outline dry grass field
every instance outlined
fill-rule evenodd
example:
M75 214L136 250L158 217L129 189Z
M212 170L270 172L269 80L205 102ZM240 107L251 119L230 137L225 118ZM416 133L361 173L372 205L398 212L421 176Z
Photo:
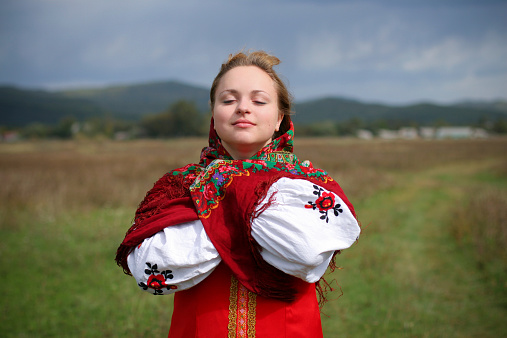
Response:
M507 337L507 145L507 139L420 141L363 141L351 139L310 139L296 139L295 152L302 159L310 159L314 165L325 169L340 183L354 205L363 227L363 232L359 242L339 256L338 264L344 267L333 274L338 289L324 308L322 318L326 337ZM99 141L49 141L0 144L0 246L2 282L0 308L0 333L6 337L117 337L165 336L168 330L173 297L154 297L139 291L133 279L124 275L114 262L115 250L130 225L136 207L155 180L169 170L197 160L205 139L180 139L176 140L141 140L125 142Z

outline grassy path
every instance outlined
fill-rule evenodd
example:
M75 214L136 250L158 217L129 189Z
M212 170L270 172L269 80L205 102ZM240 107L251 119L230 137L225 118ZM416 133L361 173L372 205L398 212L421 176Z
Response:
M507 326L505 322L507 315L506 299L500 299L490 291L468 253L459 248L449 232L450 211L461 199L465 188L471 184L475 175L484 171L487 164L471 166L452 166L435 168L422 172L400 176L396 187L376 194L358 206L364 229L360 242L349 251L342 254L341 260L346 269L335 274L345 293L343 297L325 307L325 313L334 314L329 318L324 317L325 337L390 337L394 336L409 337L499 337L507 335Z

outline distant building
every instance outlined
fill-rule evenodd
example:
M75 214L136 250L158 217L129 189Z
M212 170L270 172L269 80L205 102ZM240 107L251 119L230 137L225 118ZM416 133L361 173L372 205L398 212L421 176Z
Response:
M132 139L132 137L131 132L127 131L119 131L114 133L114 139L118 141L122 141Z
M2 134L0 134L0 140L4 141L5 142L16 142L20 140L21 140L21 135L16 131L7 131Z
M485 138L489 137L489 132L488 134L487 130L480 128L475 128L474 131L473 137L476 138Z
M437 128L431 127L422 127L419 129L419 133L421 137L427 139L431 139L435 137L436 129Z
M417 128L409 127L403 127L405 128L401 128L398 130L398 134L400 138L409 139L415 139L419 137L419 134Z
M453 139L474 138L483 138L488 136L486 130L480 128L464 127L441 127L436 129L435 138L440 139L449 138Z
M399 138L399 136L398 131L393 130L381 129L378 132L378 134L379 138L384 139L395 139Z
M485 129L479 128L455 126L450 126L448 127L441 127L437 128L433 127L422 127L418 129L411 127L405 127L398 130L394 130L380 129L378 132L378 137L382 139L416 139L420 137L426 139L453 139L476 138L485 138L489 136L487 131ZM367 138L363 132L360 129L357 134L358 137L365 139Z
M359 129L356 134L358 138L366 140L369 140L373 138L373 133L371 131L364 129Z

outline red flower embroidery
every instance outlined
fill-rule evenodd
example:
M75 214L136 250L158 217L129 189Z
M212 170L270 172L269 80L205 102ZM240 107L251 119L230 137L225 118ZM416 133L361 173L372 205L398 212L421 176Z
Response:
M162 287L167 287L166 283L165 282L165 278L163 275L159 274L160 275L150 275L150 276L147 282L147 286L152 289L158 290L164 288Z
M157 264L152 264L146 261L147 269L145 269L145 274L149 275L148 279L146 283L142 282L138 283L138 286L145 290L151 289L154 290L153 295L159 295L163 294L163 289L171 290L172 289L177 289L177 285L170 285L166 284L167 279L173 279L172 270L165 270L161 272L158 269Z
M338 215L344 211L341 207L341 204L335 204L335 198L333 193L324 191L324 189L314 184L314 190L313 194L319 196L315 202L309 201L305 208L316 210L317 208L321 214L320 219L325 220L327 224L329 220L328 213L331 209L333 211L335 216L340 216Z
M335 204L334 196L332 193L328 192L323 192L321 196L315 201L315 203L320 211L326 211L333 208Z
M210 183L210 184L205 185L203 190L203 194L206 200L214 200L214 199L217 194L217 189L214 184Z

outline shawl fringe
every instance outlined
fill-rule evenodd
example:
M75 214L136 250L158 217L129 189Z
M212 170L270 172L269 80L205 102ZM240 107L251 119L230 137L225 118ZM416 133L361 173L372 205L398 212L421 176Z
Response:
M147 193L137 209L133 224L126 233L124 240L117 249L115 260L118 266L122 268L124 273L128 275L132 275L128 267L127 260L128 255L146 238L150 237L170 224L169 220L161 220L161 214L171 208L176 208L176 212L170 212L173 214L172 221L181 222L198 218L193 207L193 203L190 197L189 187L192 182L188 177L181 175L174 175L170 172L159 179ZM158 226L152 226L158 220Z
M255 198L253 203L246 209L245 220L244 222L250 246L251 253L256 263L257 267L256 274L260 277L256 279L255 287L260 295L267 297L281 300L291 302L296 298L297 291L294 286L294 281L295 277L289 275L277 269L265 261L261 255L261 246L256 242L251 233L251 225L253 220L258 217L275 202L276 192L273 192L269 197L266 203L259 207L260 203L266 199L269 188L277 181L285 175L275 175L266 180L259 182L254 191Z

